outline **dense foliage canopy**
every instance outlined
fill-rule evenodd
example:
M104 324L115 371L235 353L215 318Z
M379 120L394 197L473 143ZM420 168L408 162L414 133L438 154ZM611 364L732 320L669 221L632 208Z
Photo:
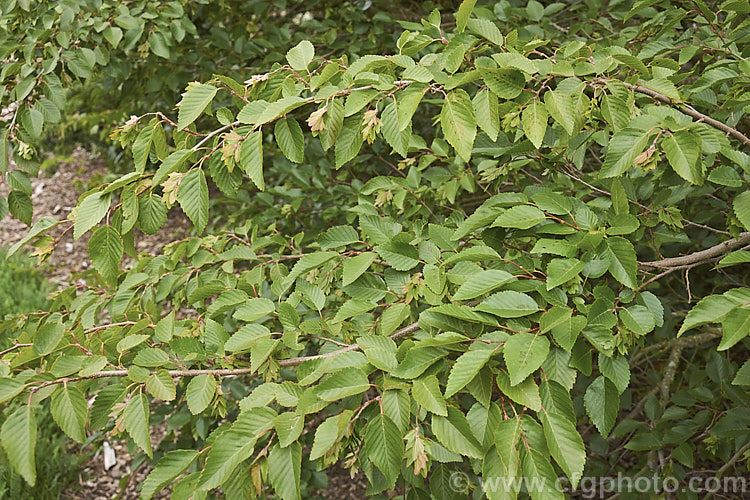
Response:
M10 253L31 242L42 258L54 250L59 227L85 237L94 269L54 296L47 311L8 319L0 325L14 344L0 353L0 400L5 404L0 440L9 461L29 483L35 483L36 408L48 404L58 426L77 443L100 442L105 435L124 436L157 466L141 488L145 500L172 484L174 498L255 497L272 492L284 499L302 498L319 473L336 465L366 474L370 494L410 497L565 498L558 476L570 491L590 477L655 475L685 483L697 466L746 477L750 445L750 284L750 163L747 118L750 102L750 7L746 0L674 2L653 0L571 3L465 1L422 13L418 4L388 9L392 2L277 2L183 2L79 0L3 1L0 23L4 117L0 172L11 190L0 202L0 212L32 224L29 176L36 176L43 151L77 129L100 142L108 136L126 151L127 169L82 195L78 207L64 220L41 216ZM170 209L185 212L196 235L167 245L160 255L136 254L135 239L160 230ZM536 488L492 487L488 478L537 478ZM155 447L149 426L166 421L168 435Z

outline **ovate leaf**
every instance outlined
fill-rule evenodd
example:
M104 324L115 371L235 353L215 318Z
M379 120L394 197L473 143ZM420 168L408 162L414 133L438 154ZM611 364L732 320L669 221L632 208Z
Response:
M503 354L510 377L510 385L514 386L520 383L540 367L548 355L550 346L548 339L544 336L524 332L511 335L506 342L503 350Z
M206 179L203 170L199 168L195 168L187 173L181 180L178 192L178 200L185 214L190 218L198 233L202 233L207 225L208 219L208 213L209 197Z
M444 102L441 113L441 126L446 139L456 150L463 160L467 162L470 160L475 137L477 125L475 119L473 107L470 99L467 93L461 89L457 89L448 93Z
M86 400L80 390L75 387L65 385L55 392L50 404L51 413L55 421L68 436L79 443L84 443L86 439L85 427L88 415L88 408Z
M546 131L547 127L548 114L544 103L537 99L527 106L522 113L521 121L524 132L529 139L536 148L540 148L542 144Z
M620 394L616 386L608 379L602 376L598 376L588 387L584 396L584 404L587 413L601 435L606 438L615 424L620 404Z
M397 478L401 470L402 459L404 452L404 443L398 428L389 417L383 414L377 414L367 425L364 440L364 451L373 464L382 472L390 488L394 487Z
M179 106L177 129L182 130L196 120L207 106L211 103L218 89L214 86L203 84L191 85L184 94Z
M308 66L314 57L315 51L313 44L307 40L303 40L294 47L289 50L286 55L286 58L292 68L296 71L306 71Z
M123 413L123 422L126 430L133 440L135 444L145 451L149 457L152 457L152 449L149 431L149 407L147 397L141 393L133 394Z
M33 486L36 480L35 457L35 447L37 439L37 427L32 405L22 405L13 412L4 422L0 431L0 440L7 454L10 463L16 471L20 473L29 485Z
M99 227L91 236L88 243L88 250L92 263L97 271L110 283L116 283L119 272L119 267L123 254L123 244L119 232L113 227L108 225Z
M273 447L268 457L269 471L269 479L277 494L282 500L301 500L300 487L301 461L302 453L301 445L296 441L289 446L284 448L277 446Z
M192 463L198 455L196 450L179 449L166 453L157 463L153 470L149 474L142 485L140 500L149 500L186 470Z

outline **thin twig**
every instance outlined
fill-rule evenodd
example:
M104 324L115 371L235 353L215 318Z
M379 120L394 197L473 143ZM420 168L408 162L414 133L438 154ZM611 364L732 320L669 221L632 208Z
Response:
M677 257L662 259L657 261L643 262L639 262L639 266L665 269L686 266L709 260L716 257L723 255L737 248L750 243L750 231L739 234L738 238L725 241L708 249Z

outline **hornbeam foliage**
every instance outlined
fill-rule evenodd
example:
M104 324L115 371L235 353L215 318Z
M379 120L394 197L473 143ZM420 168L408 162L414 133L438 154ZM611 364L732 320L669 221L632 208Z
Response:
M287 48L283 59L237 78L219 74L187 84L175 109L156 109L129 119L110 135L133 155L129 173L85 193L68 219L40 218L12 251L34 241L43 257L54 250L53 227L71 228L76 238L91 233L88 248L94 268L84 281L56 293L51 311L9 319L2 325L15 344L1 353L0 399L6 406L0 439L9 461L30 484L35 481L35 408L48 404L60 429L80 443L106 435L125 437L156 465L140 490L145 500L171 484L174 498L208 498L219 486L228 498L260 497L271 492L286 500L303 498L318 473L336 464L366 474L371 496L395 489L404 498L464 498L471 493L450 490L451 472L462 471L471 479L466 487L491 499L525 497L520 491L482 491L474 477L540 477L545 487L531 498L563 498L553 480L563 474L575 489L582 477L651 470L682 480L698 460L719 463L723 474L748 450L750 291L747 285L750 237L750 161L745 113L750 105L748 2L612 2L605 13L580 4L463 1L455 13L435 10L420 23L406 22L388 53L339 54L305 40ZM195 227L195 236L168 244L159 255L137 254L135 240L165 227L168 210L182 210ZM25 134L40 135L53 96L25 105L3 142L21 156ZM2 155L11 213L30 222L23 165L11 166ZM168 434L161 443L152 443L148 426L166 422ZM19 101L28 85L17 78L10 90ZM119 31L109 20L101 31L107 40ZM628 464L620 463L616 442L632 455ZM650 363L662 350L669 359Z

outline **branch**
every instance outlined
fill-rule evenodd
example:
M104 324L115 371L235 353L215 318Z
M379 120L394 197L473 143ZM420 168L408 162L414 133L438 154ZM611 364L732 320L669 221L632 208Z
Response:
M168 374L173 377L185 377L202 375L227 376L234 376L252 374L255 370L248 368L239 368L237 369L197 369L175 370L167 370ZM30 388L33 393L45 387L62 383L74 382L83 380L113 377L123 377L128 375L128 370L112 370L108 371L103 371L84 376L69 378L64 378L45 382L37 386ZM353 344L344 348L324 354L298 357L278 361L281 367L296 366L310 360L331 358L347 352L359 351L361 349L359 345ZM415 322L393 333L390 338L394 340L408 335L419 329L419 323ZM151 375L158 372L152 371Z
M698 120L708 124L715 128L735 137L739 140L746 146L750 146L750 139L738 130L729 126L698 111L686 104L677 102L658 92L639 85L633 85L626 82L623 82L626 87L636 92L648 95L675 108L679 111Z
M725 254L737 248L750 243L750 232L743 232L735 239L730 239L705 250L696 252L682 256L647 262L639 262L639 266L643 267L660 268L664 269L690 265L706 261Z
M737 453L730 458L731 459L719 469L716 474L717 477L721 477L726 470L733 466L735 462L741 458L746 451L750 449L750 443L746 443L743 447L739 449Z

